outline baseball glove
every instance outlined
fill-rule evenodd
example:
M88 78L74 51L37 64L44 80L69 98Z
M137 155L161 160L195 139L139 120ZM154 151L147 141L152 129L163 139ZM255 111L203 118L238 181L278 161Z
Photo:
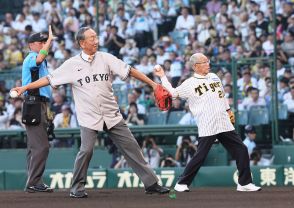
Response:
M235 123L235 116L233 112L231 110L229 113L229 117L232 124L234 125Z
M172 106L172 97L171 95L162 85L158 84L154 92L155 99L158 107L161 111L165 111L169 110Z

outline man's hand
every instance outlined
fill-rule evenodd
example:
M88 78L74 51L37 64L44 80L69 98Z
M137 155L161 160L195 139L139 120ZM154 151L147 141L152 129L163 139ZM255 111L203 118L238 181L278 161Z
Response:
M231 122L234 126L235 123L235 117L234 113L230 110L228 111L227 111Z
M163 69L160 65L155 65L154 68L154 73L155 75L160 77L160 78L164 76L165 74L164 70Z
M27 90L27 86L24 86L20 87L13 88L9 91L16 91L18 95L16 96L19 96Z
M53 36L53 34L52 30L51 25L49 25L48 30L48 40L51 41L56 39L57 38Z

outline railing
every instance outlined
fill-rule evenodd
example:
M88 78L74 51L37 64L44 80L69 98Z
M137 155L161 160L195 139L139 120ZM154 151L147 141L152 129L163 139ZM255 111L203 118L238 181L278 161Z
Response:
M198 132L197 127L194 125L166 125L162 126L156 125L145 125L143 126L131 126L129 127L131 131L134 135L135 137L151 135L156 136L169 136L190 135L196 135ZM80 129L78 128L58 128L54 130L54 131L56 138L60 139L73 138L77 140L79 142L75 142L75 146L78 148L79 144L80 134ZM21 140L25 139L26 137L26 133L25 129L19 129L15 130L1 130L0 133L0 140L8 137L11 138L15 138ZM106 133L107 132L101 131L103 132L98 132L99 137L103 138Z

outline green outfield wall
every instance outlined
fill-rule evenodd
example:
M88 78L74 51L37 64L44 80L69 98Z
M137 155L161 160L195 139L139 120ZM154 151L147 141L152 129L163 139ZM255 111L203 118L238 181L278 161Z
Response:
M143 186L137 175L133 173L131 169L121 169L117 170L113 169L89 169L87 179L86 188L94 189L109 188L139 188ZM220 166L216 167L202 167L197 176L193 182L192 187L205 187L209 186L218 187L234 187L237 182L238 174L234 166ZM252 167L252 174L255 184L263 186L294 186L294 165L288 165L284 166L257 167ZM25 170L8 170L4 171L0 171L0 190L22 190L24 187L26 179L26 174ZM66 169L51 169L45 171L44 177L44 181L53 188L58 189L69 189L72 179L72 170ZM178 177L184 169L181 168L163 168L154 170L160 181L164 185L170 187L174 185Z

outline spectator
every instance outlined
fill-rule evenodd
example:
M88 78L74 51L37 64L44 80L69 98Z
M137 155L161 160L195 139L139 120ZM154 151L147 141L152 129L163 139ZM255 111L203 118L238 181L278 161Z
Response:
M176 16L177 14L175 8L171 7L170 8L169 1L165 0L163 1L163 5L158 8L160 8L160 12L162 17L162 23L158 25L158 36L160 37L166 35L174 29L175 23L177 17Z
M177 30L190 31L190 30L195 28L195 23L194 19L192 15L189 15L189 8L185 7L182 7L181 11L181 15L177 17L175 28L175 30Z
M13 114L13 116L10 120L9 122L8 129L24 129L25 127L23 123L22 122L22 109L20 108L16 108Z
M197 150L196 146L192 143L190 137L188 136L184 136L182 142L177 148L175 157L176 161L178 161L181 165L181 167L185 167L188 162L189 162L196 151Z
M165 60L168 60L169 58L169 57L168 53L165 53L164 48L163 46L157 46L156 51L156 56L157 64L163 65Z
M102 34L106 31L107 26L111 24L110 23L108 20L106 20L104 15L103 14L99 14L99 20L98 18L99 26L99 33Z
M247 147L249 156L251 155L253 151L256 147L256 144L254 140L256 139L256 132L254 126L248 125L246 125L245 128L245 138L243 142L246 146Z
M265 80L265 87L262 92L261 90L259 94L260 97L265 99L267 106L271 105L270 104L272 92L270 91L272 91L271 86L271 79L270 77L266 77Z
M17 109L21 109L22 107L23 102L23 98L21 97L11 98L10 100L10 104L7 105L7 111L9 115L9 119L13 119L12 118L16 110Z
M130 18L129 14L126 12L125 11L124 7L119 7L117 10L117 11L112 20L111 25L113 26L117 26L115 27L120 28L122 24L123 21L125 20L129 20Z
M288 99L284 101L284 104L287 105L288 111L290 114L291 119L294 115L294 86L291 86L290 90L292 91L290 91L291 95L291 99Z
M25 31L25 27L28 25L30 25L30 22L26 20L25 15L22 13L21 13L16 16L16 20L12 23L12 28L18 32L23 32Z
M161 162L160 168L161 167L180 167L180 166L179 162L174 159L172 155L170 155L170 154L166 156Z
M283 99L284 101L288 99L292 99L291 91L290 91L286 93L285 94L283 97ZM289 88L290 90L292 86L293 88L294 84L294 76L292 76L291 78L290 76L289 83Z
M144 116L142 114L138 114L138 111L137 104L133 102L129 104L129 106L126 122L129 125L144 125Z
M184 107L183 109L181 101L179 98L175 98L177 99L173 99L172 102L172 106L169 110L169 113L175 111L184 111Z
M63 22L64 32L67 33L76 33L78 31L79 27L79 22L77 18L76 17L76 10L72 8L70 9L69 9L67 13L67 17L65 18Z
M128 100L129 106L128 104L127 109L129 108L131 103L136 103L137 105L138 110L138 114L144 114L142 115L146 114L146 109L144 105L140 104L138 98L135 94L136 93L129 93L128 96Z
M213 17L220 11L221 7L221 2L218 0L211 0L207 2L206 7L208 14L211 17Z
M63 104L61 109L61 113L56 114L54 118L53 123L55 128L77 128L77 121L75 115L73 115L72 111L69 105L67 104ZM53 138L52 142L51 140L51 145L54 147L71 147L74 143L74 138L65 138L60 137L56 138Z
M155 142L153 137L152 136L148 136L144 139L143 143L142 148L145 160L148 162L152 169L153 168L158 168L160 163L160 157L163 153L163 150L157 146L157 145Z
M278 87L278 100L279 102L283 102L283 98L286 93L290 91L289 88L289 84L288 86L289 80L289 79L285 77L281 77L279 80Z
M118 35L124 39L132 38L134 37L135 33L133 29L134 28L129 27L128 24L128 20L124 19L121 24L121 25L118 30Z
M9 117L8 113L6 109L4 96L2 95L0 95L0 129L6 129L7 127L7 123L9 119Z
M256 30L256 36L259 37L262 35L260 34L268 34L268 26L269 24L267 20L265 19L264 14L262 11L258 11L257 14Z
M23 60L23 56L21 51L17 48L18 44L18 43L17 39L13 38L11 41L11 44L9 45L7 50L5 51L6 59L7 60L10 67L14 67L22 64Z
M111 26L111 29L110 34L106 40L105 41L105 47L109 50L107 51L115 56L120 57L120 53L119 55L120 50L124 45L125 44L125 40L117 34L118 30L119 29L115 26Z
M85 13L84 16L84 21L80 22L81 27L88 27L86 26L91 27L95 27L95 23L93 17L90 13Z
M134 29L135 33L134 39L136 41L139 48L144 48L152 45L153 43L153 38L151 30L151 28L154 23L154 22L150 17L145 11L144 7L142 5L138 5L136 8L135 15L130 19L129 23L129 27Z
M143 55L140 61L140 64L139 65L135 65L136 68L140 71L146 75L148 75L153 72L153 66L150 66L148 63L148 58L145 54L144 57Z
M173 87L177 87L177 86L182 75L182 63L178 56L176 52L170 52L169 56L169 60L171 60L170 72L169 74L171 78L171 83Z
M33 18L33 19L31 23L33 30L33 31L37 33L38 32L40 32L46 30L48 28L47 23L45 20L46 19L41 18L40 13L38 12L34 12L33 14L32 12Z
M248 97L247 97L243 100L242 105L239 105L239 106L242 110L242 107L247 110L251 110L249 109L253 106L266 106L266 103L264 98L260 98L259 95L259 90L257 88L251 87L247 89L248 93Z
M43 5L41 4L42 3L36 0L31 0L29 1L30 11L32 13L37 13L41 14L43 11ZM39 30L38 32L40 32Z
M289 64L293 66L294 64L294 31L293 34L289 33L286 33L285 38L284 36L284 41L281 45L282 49L286 54L289 57L288 62Z
M53 121L55 128L76 128L77 126L77 121L75 117L72 113L70 106L67 104L63 104L61 109L61 113L56 114Z
M238 79L237 84L238 88L239 86L239 91L241 91L243 96L247 96L246 93L247 92L249 87L253 87L256 88L257 86L257 80L253 77L252 77L250 72L248 70L244 69L242 71L242 78Z
M56 115L62 112L62 110L61 110L63 105L65 101L65 99L63 95L59 92L57 92L53 94L53 101L50 108L52 112Z
M268 34L267 39L264 43L263 41L262 48L267 56L269 56L273 54L274 48L273 38L273 34Z
M266 78L270 76L270 70L268 65L264 64L264 65L259 66L258 71L259 76L260 76L258 81L257 84L258 88L260 92L260 97L264 97L264 96L266 93L267 88L266 83Z

